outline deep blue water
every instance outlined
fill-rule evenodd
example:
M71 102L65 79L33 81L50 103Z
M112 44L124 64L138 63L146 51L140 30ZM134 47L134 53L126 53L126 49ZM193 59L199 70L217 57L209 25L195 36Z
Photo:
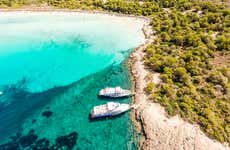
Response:
M88 15L83 14L77 15L41 13L35 14L31 14L23 13L18 15L13 14L5 14L0 16L0 30L1 34L0 39L0 89L4 94L0 96L0 143L9 143L3 147L15 146L24 149L32 149L38 147L39 142L51 149L59 149L60 143L68 139L70 146L72 141L77 141L74 145L74 149L132 149L136 148L135 136L129 118L129 112L123 115L112 119L97 121L90 121L88 117L90 110L93 106L105 103L108 101L98 98L97 94L100 89L109 86L115 86L120 85L125 88L129 89L130 85L129 74L125 62L131 50L139 45L143 42L143 36L141 30L142 24L138 20L104 16ZM130 102L129 98L117 100L120 102ZM48 113L50 116L43 116Z

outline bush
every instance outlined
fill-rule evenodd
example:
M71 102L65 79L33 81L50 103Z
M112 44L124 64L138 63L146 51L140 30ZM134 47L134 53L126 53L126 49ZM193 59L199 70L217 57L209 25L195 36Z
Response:
M146 92L150 94L151 93L152 93L155 87L155 84L151 82L152 83L148 83L147 87L145 89Z
M217 71L211 73L210 74L207 78L206 80L208 80L206 81L214 84L220 84L224 86L228 81L228 79L224 76L223 75L221 72Z
M217 48L217 49L222 51L227 50L225 51L230 51L230 34L229 36L225 35L221 35L219 36L218 36L215 42L216 42Z

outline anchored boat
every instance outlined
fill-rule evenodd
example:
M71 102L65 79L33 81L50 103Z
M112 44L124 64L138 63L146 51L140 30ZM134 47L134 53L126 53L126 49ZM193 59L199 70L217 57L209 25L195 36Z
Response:
M127 111L131 109L130 105L125 103L117 103L113 102L109 102L107 103L102 105L96 106L91 110L91 118L94 119L99 118L110 117L118 115Z
M2 93L4 92L0 91L0 95L4 94Z
M113 88L109 87L106 88L99 91L99 96L106 97L114 98L125 97L132 95L131 91L129 90L122 89L122 88L118 86L118 87Z

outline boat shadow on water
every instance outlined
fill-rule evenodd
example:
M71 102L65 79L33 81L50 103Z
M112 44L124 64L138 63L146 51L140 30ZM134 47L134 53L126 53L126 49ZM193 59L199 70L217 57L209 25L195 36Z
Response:
M117 101L124 100L128 98L131 98L132 96L133 95L129 96L125 96L117 98L116 97L112 97L102 96L98 95L97 98L101 100L107 101L111 101L112 99L112 101L116 100Z

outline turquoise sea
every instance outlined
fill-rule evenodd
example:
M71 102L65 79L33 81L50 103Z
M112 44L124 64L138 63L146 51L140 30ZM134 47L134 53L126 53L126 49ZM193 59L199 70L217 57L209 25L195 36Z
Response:
M97 98L97 94L100 89L109 86L115 86L119 85L130 90L131 86L129 74L126 63L126 59L131 51L136 47L144 42L144 36L141 30L143 22L133 18L117 17L113 16L78 13L36 12L38 13L20 12L12 12L10 13L0 13L0 91L4 91L0 98L0 150L7 150L28 149L38 150L61 149L98 150L113 150L136 149L138 140L129 118L129 113L113 118L95 121L89 120L89 113L93 106L105 103L110 100ZM131 98L117 99L116 101L129 103Z

